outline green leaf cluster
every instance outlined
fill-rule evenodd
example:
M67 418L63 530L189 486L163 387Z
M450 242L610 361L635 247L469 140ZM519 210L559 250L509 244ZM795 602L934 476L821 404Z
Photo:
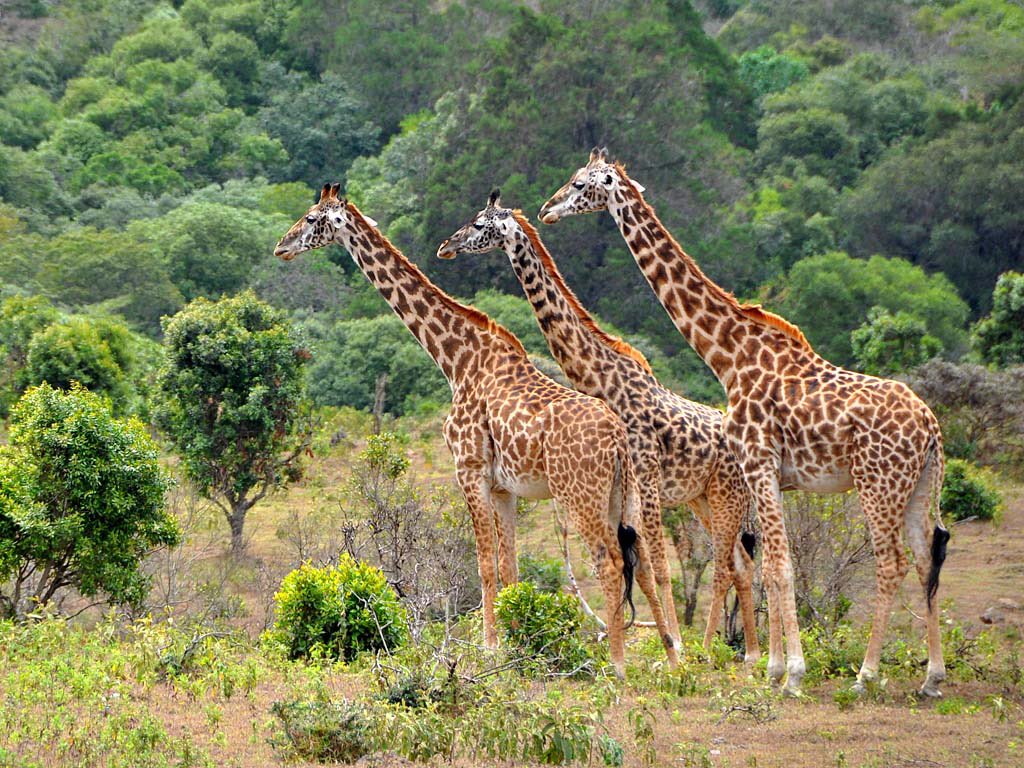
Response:
M324 658L351 661L361 652L382 650L390 653L396 650L406 641L408 633L405 612L396 594L379 569L353 559L346 553L341 556L336 566L315 567L308 563L286 576L275 596L276 618L272 635L286 650L290 658Z
M175 519L164 510L164 496L170 480L158 461L158 452L141 421L115 419L106 400L75 384L66 393L44 384L28 390L12 411L10 442L0 453L0 578L13 577L13 593L3 596L16 614L24 610L24 600L48 601L63 587L72 586L86 596L104 595L116 603L139 603L148 592L148 580L138 566L153 547L177 544L179 535ZM39 578L31 595L18 593L27 586L25 575L34 572Z

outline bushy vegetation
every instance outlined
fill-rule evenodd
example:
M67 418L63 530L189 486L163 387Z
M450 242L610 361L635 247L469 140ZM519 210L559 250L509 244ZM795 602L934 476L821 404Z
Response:
M505 639L516 653L545 671L573 674L593 672L595 657L582 638L585 627L584 617L577 598L566 593L541 591L531 581L522 581L517 584L505 586L499 593L495 602L495 616Z
M152 548L177 544L179 536L175 521L164 510L164 495L170 480L157 461L157 450L141 421L115 419L106 401L75 384L66 393L44 384L28 390L12 411L10 445L0 448L0 579L9 580L10 590L0 590L0 613L20 617L58 597L62 589L70 586L86 597L105 597L115 603L141 603L148 591L148 582L139 564Z
M343 555L336 566L315 567L308 563L286 576L274 598L277 616L274 631L274 638L283 645L290 658L318 658L351 660L364 651L394 651L408 638L405 612L397 596L380 571L369 564L357 562L347 555Z
M301 455L308 446L309 432L301 419L305 388L304 367L309 355L300 336L287 322L283 315L248 292L216 302L198 299L164 324L166 355L157 380L160 403L157 418L180 452L188 478L223 510L231 531L232 551L242 552L245 517L251 507L268 493L301 476Z
M1002 497L994 483L994 479L990 473L964 460L952 459L947 462L941 498L941 511L954 521L971 519L988 520L998 520L1002 510Z

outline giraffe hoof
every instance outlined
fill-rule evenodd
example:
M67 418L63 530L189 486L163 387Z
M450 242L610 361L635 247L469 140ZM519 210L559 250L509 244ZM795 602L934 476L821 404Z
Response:
M943 695L937 684L931 681L927 681L918 692L918 697L923 699L934 698L941 698Z
M783 697L796 699L800 698L801 694L799 686L791 686L788 684L783 687L781 692Z
M761 653L751 653L745 655L743 661L744 665L752 666L757 664L761 657Z
M866 688L865 683L861 679L857 679L850 688L858 696L864 696L866 693Z

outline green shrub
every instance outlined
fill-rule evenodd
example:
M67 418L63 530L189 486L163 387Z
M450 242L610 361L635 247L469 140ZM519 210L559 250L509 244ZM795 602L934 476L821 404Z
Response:
M1002 498L995 486L991 473L964 460L950 458L947 462L941 498L941 508L946 518L954 520L962 520L974 517L983 520L997 520L1001 517L1002 507Z
M531 583L542 592L552 593L561 591L565 581L562 562L557 558L535 557L529 554L525 553L519 556L519 565L520 579Z
M352 763L370 751L370 727L362 707L347 702L313 701L294 701L290 702L275 702L271 711L282 723L285 738L274 742L279 746L287 746L296 756L316 762L333 762Z
M275 597L277 617L273 634L286 648L290 658L327 658L351 660L360 652L382 650L390 652L403 644L407 636L406 614L395 592L378 569L368 564L356 561L345 553L337 565L318 568L307 563L285 577Z
M495 605L497 622L503 630L510 649L550 671L575 672L593 668L594 658L583 639L583 616L576 598L564 593L549 593L541 591L531 582L521 582L506 587L498 594Z

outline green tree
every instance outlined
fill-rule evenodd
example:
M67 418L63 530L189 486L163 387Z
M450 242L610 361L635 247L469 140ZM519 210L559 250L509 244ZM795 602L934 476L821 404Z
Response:
M375 317L336 321L310 322L305 326L315 341L316 359L310 369L310 383L314 401L319 405L346 405L366 410L373 406L377 381L383 376L387 376L385 410L396 415L403 415L420 399L441 403L450 399L450 390L441 372L397 317L388 314Z
M855 256L881 252L902 256L931 270L942 270L976 311L987 311L997 276L1004 271L1024 269L1024 208L1018 202L1024 198L1024 99L1006 110L995 110L982 121L961 123L933 140L916 144L904 152L890 153L869 168L854 188L842 197L836 213L844 222L846 245Z
M903 311L892 314L887 309L876 306L869 310L866 322L851 333L852 352L858 367L866 373L878 376L888 376L911 369L937 356L942 351L942 343L928 332L925 322Z
M161 218L136 222L129 226L128 233L137 240L157 249L167 267L171 280L187 301L201 296L216 297L224 293L233 293L244 285L250 272L257 261L271 250L283 224L283 218L265 215L245 205L228 205L219 203L189 202L177 208Z
M4 363L0 367L0 417L6 417L10 407L28 385L25 370L28 359L30 341L37 332L58 320L59 312L42 296L29 297L16 295L8 298L0 305L0 360Z
M68 585L89 597L104 593L113 603L139 603L146 595L149 579L138 569L142 560L154 547L177 544L179 535L174 518L164 510L164 495L170 483L158 460L158 452L143 424L134 419L125 421L114 418L103 399L77 386L65 393L43 384L28 391L12 411L11 445L0 449L0 578L9 578L11 593L2 595L8 613L22 615L36 603L47 603Z
M38 384L45 382L56 388L67 390L76 382L93 392L105 395L111 400L115 413L121 414L140 410L142 405L138 389L144 365L140 357L139 343L125 326L113 320L101 318L72 317L60 322L55 322L34 333L29 342L23 378L26 384Z
M797 261L785 278L778 280L769 295L770 307L801 327L818 352L834 363L845 366L855 364L850 333L868 319L868 310L875 305L894 313L904 312L924 322L928 334L938 339L947 353L959 356L967 342L965 328L969 309L943 274L928 275L920 268L902 259L873 256L868 259L855 259L842 252L832 252Z
M144 228L140 224L132 234L115 230L97 230L90 227L75 227L47 240L37 248L37 266L36 283L41 291L56 301L75 308L95 307L103 311L119 313L135 327L154 335L158 334L161 315L175 312L183 303L182 295L171 279L168 257L154 242L140 241L137 231Z
M1006 272L999 277L993 293L991 313L975 325L972 340L974 348L985 362L1001 368L1024 363L1024 274L1013 272Z
M768 94L784 90L792 84L806 78L810 74L807 65L799 59L785 54L778 53L773 47L765 45L740 56L738 60L738 77L759 100Z
M231 529L232 552L239 556L244 548L243 528L247 512L265 495L301 477L300 455L308 448L310 433L302 413L305 394L305 365L310 356L300 334L287 323L284 313L258 300L250 291L214 302L199 298L164 323L165 361L158 376L159 404L157 422L168 434L181 455L186 474L203 494L220 506Z
M286 73L279 67L271 67L265 76L279 84L270 95L269 102L259 113L259 120L267 134L279 140L288 153L289 161L277 174L280 181L302 181L315 189L328 181L342 181L353 160L362 155L372 155L378 148L378 129L366 117L366 109L336 74L326 74L317 82Z

